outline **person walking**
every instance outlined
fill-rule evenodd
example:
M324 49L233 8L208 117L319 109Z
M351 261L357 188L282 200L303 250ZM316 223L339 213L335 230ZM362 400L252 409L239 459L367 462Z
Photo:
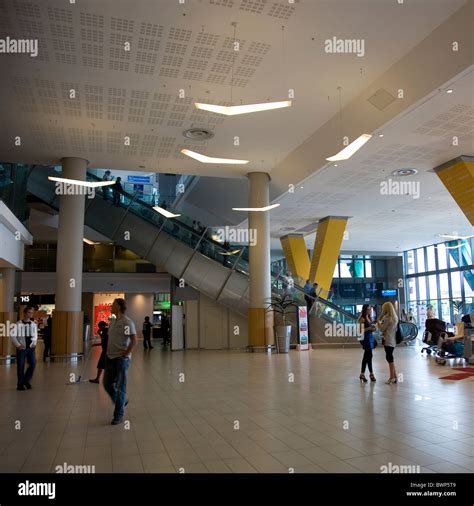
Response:
M401 322L402 321L406 321L404 322L408 321L408 319L407 315L405 311L405 309L402 309L400 317Z
M36 324L33 320L34 309L31 305L24 308L24 314L23 319L18 321L16 327L16 335L11 334L10 338L16 348L17 368L17 390L22 391L27 389L31 391L32 387L31 382L36 365L36 359L35 352L38 336L38 329ZM25 373L25 363L29 364Z
M153 325L151 324L149 316L146 316L144 321L143 324L142 332L144 340L144 348L147 349L152 349L154 348L151 343L151 334Z
M120 205L121 193L123 193L123 188L121 182L121 177L117 177L115 184L113 186L113 205L117 207L121 206Z
M126 301L121 298L116 298L113 302L111 310L116 317L111 323L109 329L109 336L107 348L105 369L103 383L105 389L115 406L112 425L118 425L123 421L124 409L128 402L126 398L126 392L128 372L131 359L132 353L137 343L137 335L135 326L133 321L125 315L126 309Z
M157 206L159 202L159 196L158 189L155 185L152 190L152 199L153 205Z
M314 299L312 294L313 292L313 286L310 281L308 278L303 288L304 292L304 298L307 306L308 314L312 306Z
M322 308L321 304L318 302L319 296L319 288L318 283L314 282L311 289L310 294L313 299L312 302L313 313L319 316L321 312Z
M284 295L287 295L292 296L294 285L294 281L292 275L290 271L287 271L285 275L283 277L283 281L282 286L284 293Z
M364 350L364 354L362 360L360 377L360 381L365 383L368 381L364 374L367 366L370 374L370 379L372 382L376 381L373 371L372 361L373 357L373 350L376 346L376 342L373 333L376 328L372 321L370 313L371 313L369 304L364 304L358 322L361 329L361 335L363 332L363 340L360 342Z
M98 324L98 334L102 342L92 345L93 347L97 346L101 346L102 350L97 366L97 375L95 379L90 379L89 382L99 384L101 376L105 368L106 362L106 356L108 341L108 327L106 321L100 321Z
M377 323L377 325L380 330L383 337L382 343L384 347L386 355L386 359L389 365L389 371L390 375L388 381L387 379L386 384L392 384L397 383L397 374L396 372L393 354L395 348L397 344L396 340L396 336L398 324L398 318L394 307L391 302L385 302L382 306L382 310L381 315Z
M207 237L206 228L199 220L197 223L198 234L201 236L200 241L199 248L200 246L200 251L202 254L206 254L206 248L207 246L206 241Z
M415 319L412 308L410 308L408 312L408 316L407 314L408 320L410 322L415 323Z
M49 356L50 356L51 352L52 329L52 318L50 314L47 319L47 324L45 328L44 327L43 339L44 345L43 358L44 363Z
M228 240L227 241L226 239L222 245L222 249L225 251L221 253L223 261L223 265L225 266L229 265L230 267L232 266L232 262L230 259L230 254L231 246Z
M163 338L163 344L162 342L163 347L166 347L169 343L170 345L170 324L168 316L164 313L161 320L161 331Z
M106 170L102 178L102 181L112 181L113 179L112 175L110 170ZM103 194L103 198L104 200L108 200L109 191L109 187L107 186L103 186L102 189Z

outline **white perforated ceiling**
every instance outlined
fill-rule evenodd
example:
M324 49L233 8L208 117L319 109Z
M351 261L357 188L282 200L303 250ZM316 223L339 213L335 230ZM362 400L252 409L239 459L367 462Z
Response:
M74 4L61 0L0 0L0 29L14 38L38 38L40 51L36 59L25 55L0 55L0 112L2 116L0 143L2 159L50 164L65 156L82 156L88 158L93 166L136 169L140 166L159 171L229 176L243 175L249 170L270 170L338 111L337 85L343 85L346 103L463 4L463 0L433 0L429 10L425 9L423 0L415 0L401 9L391 1L382 9L367 10L365 0L343 2L344 17L339 15L342 7L333 2L270 0L186 0L184 4L169 0L80 0ZM185 141L181 132L192 126L204 126L214 131L215 137L205 146L207 154L252 160L246 167L208 167L182 157L178 151L184 145L202 149L202 144ZM196 110L192 104L196 100L224 105L286 99L290 88L295 91L294 108L231 119ZM324 53L324 39L344 33L365 38L367 51L363 60L353 55L328 55ZM234 52L234 22L239 50ZM13 144L16 136L21 136L21 149ZM400 39L399 26L403 19L404 37ZM124 137L130 138L130 146L125 145ZM382 33L378 28L382 22L385 27ZM363 65L364 78L359 74Z
M331 165L296 186L294 193L288 193L278 201L282 205L271 212L271 223L274 249L278 247L278 238L288 233L285 229L289 227L300 228L313 222L317 216L337 215L351 217L347 228L348 236L342 246L342 250L397 251L441 241L439 234L456 232L467 235L472 234L472 227L464 215L432 169L437 166L462 154L474 153L474 69L454 84L454 93L450 95L442 91L382 129L384 138L376 136L360 151L349 160ZM381 183L390 181L416 184L410 190L411 194L389 195L381 193ZM393 177L390 172L403 168L415 168L419 173L409 177ZM315 233L306 237L308 247L313 248ZM454 145L453 138L459 135Z

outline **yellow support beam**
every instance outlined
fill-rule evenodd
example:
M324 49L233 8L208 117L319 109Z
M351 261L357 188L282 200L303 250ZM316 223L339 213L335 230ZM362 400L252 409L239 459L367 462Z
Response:
M311 282L315 282L325 291L329 291L340 250L348 218L346 217L339 217L329 216L319 221L318 225L313 253L309 278Z
M287 263L289 269L295 278L299 278L305 282L309 275L311 265L304 238L303 235L291 234L281 237L280 239Z
M471 224L474 225L474 157L468 156L462 156L449 161L435 168L434 170L442 182L463 212Z

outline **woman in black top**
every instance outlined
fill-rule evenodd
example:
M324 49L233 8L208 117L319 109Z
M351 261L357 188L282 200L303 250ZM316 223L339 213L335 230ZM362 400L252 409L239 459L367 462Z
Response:
M361 342L364 352L361 368L360 381L365 383L367 380L365 376L365 370L368 365L370 375L370 380L375 383L376 379L373 373L372 360L373 356L372 351L376 344L373 332L376 328L372 321L370 314L370 307L368 304L364 304L358 322L358 324L362 327L364 334L363 340Z
M102 351L98 362L97 369L98 369L96 378L88 380L92 383L100 383L100 378L105 368L106 353L107 349L108 341L108 327L106 321L102 321L98 323L98 334L101 338L101 342L91 346L102 346Z

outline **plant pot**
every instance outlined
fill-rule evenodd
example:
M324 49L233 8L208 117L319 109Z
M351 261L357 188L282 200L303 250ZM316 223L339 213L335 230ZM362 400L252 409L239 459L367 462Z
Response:
M277 345L278 347L279 353L289 353L291 334L291 325L287 325L283 326L275 326L275 337L278 341Z

